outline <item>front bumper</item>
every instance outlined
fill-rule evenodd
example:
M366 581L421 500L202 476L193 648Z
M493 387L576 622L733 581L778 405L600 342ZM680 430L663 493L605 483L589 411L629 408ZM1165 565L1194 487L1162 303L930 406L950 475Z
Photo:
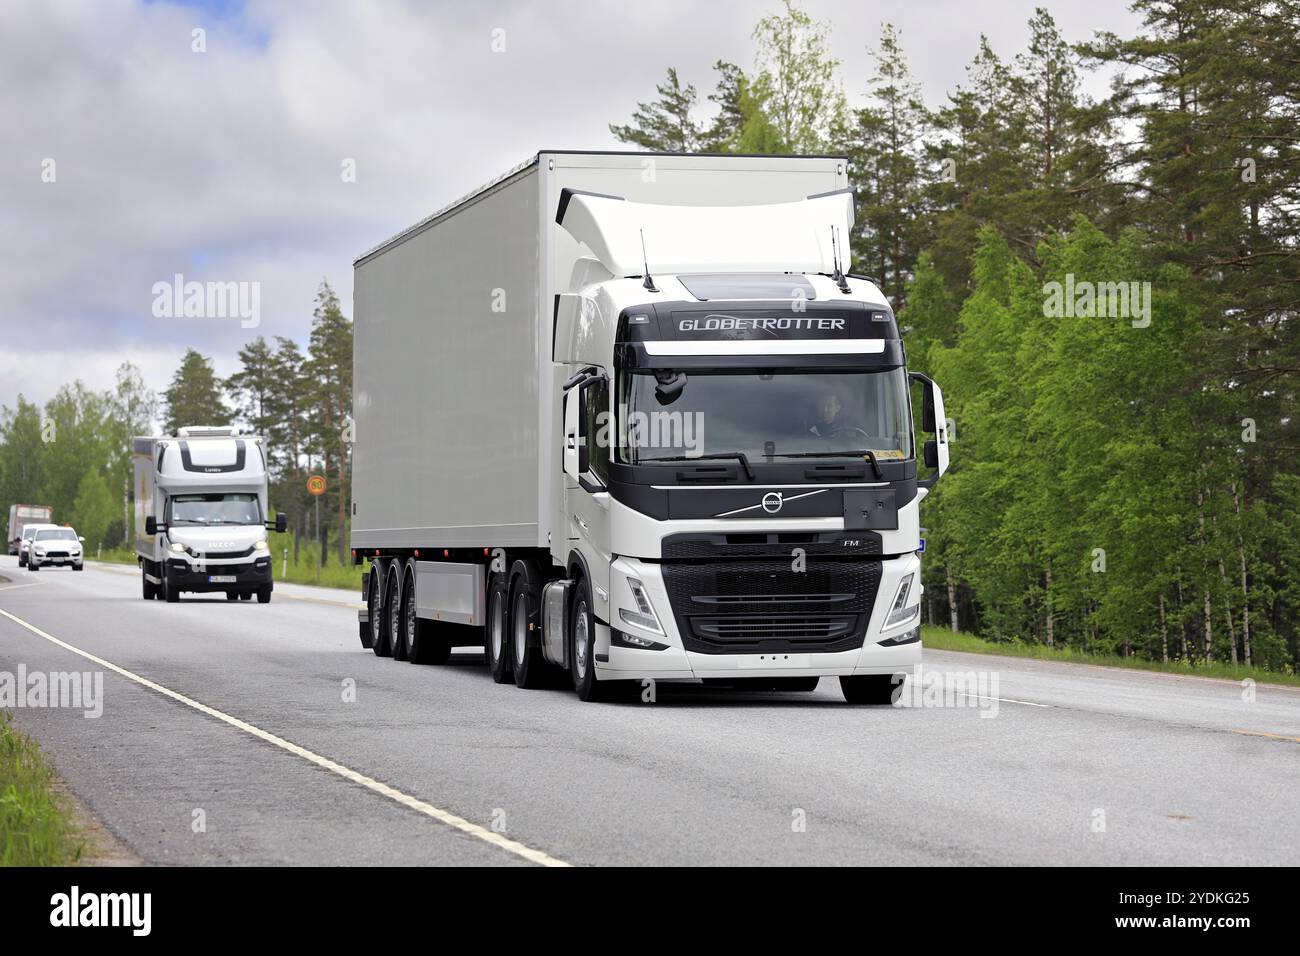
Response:
M83 566L84 554L70 555L51 555L39 556L31 553L27 558L27 562L30 566L43 568L48 567L75 567L79 568Z
M852 640L825 643L815 650L803 650L791 641L774 649L733 653L691 650L691 638L684 641L660 563L620 558L610 568L609 625L597 627L596 666L600 679L690 680L753 677L845 676L910 673L921 660L922 646L919 636L919 604L917 616L887 629L883 626L901 581L909 572L919 575L920 558L911 553L879 561L874 598L863 613ZM622 618L619 608L638 609L628 578L640 581L656 612L659 630L638 626ZM634 645L653 642L652 649Z
M196 565L182 558L172 557L166 561L167 584L179 591L202 592L251 591L273 584L271 556L267 554L234 561L208 560Z

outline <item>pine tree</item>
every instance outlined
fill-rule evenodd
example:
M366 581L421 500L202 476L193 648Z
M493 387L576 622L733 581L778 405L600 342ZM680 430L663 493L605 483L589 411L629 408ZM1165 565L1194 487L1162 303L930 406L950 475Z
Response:
M667 81L655 88L660 97L657 101L639 103L629 125L609 125L610 132L621 142L632 144L646 150L668 152L693 152L700 148L701 132L692 115L697 99L697 91L693 85L681 86L675 67L667 69Z
M181 364L164 394L165 412L165 431L170 432L179 427L190 425L212 425L221 426L230 424L231 415L224 402L220 382L213 370L211 360L191 348L186 350Z

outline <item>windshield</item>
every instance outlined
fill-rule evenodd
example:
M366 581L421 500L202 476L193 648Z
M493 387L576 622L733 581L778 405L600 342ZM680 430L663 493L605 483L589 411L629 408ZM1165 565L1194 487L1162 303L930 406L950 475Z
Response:
M880 461L909 459L913 454L906 374L902 368L881 370L811 371L771 369L689 371L682 386L682 372L667 370L625 371L620 377L618 460L629 464L740 453L755 459L794 457L863 457L868 450Z
M35 533L35 541L66 540L77 540L77 536L74 529L60 529L42 530Z
M258 497L254 494L232 493L228 494L209 494L177 495L171 499L171 515L169 524L175 526L246 525L261 524L262 520Z

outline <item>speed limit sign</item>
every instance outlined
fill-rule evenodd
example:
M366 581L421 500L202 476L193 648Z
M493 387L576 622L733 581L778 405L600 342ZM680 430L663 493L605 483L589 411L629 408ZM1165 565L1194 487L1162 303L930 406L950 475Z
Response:
M319 475L312 475L307 482L307 490L313 496L321 496L326 490L326 481L324 477Z

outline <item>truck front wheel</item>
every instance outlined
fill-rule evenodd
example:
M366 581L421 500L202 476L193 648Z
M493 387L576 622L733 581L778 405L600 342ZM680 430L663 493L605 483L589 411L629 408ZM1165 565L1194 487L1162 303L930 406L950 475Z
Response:
M574 589L572 609L569 621L569 657L574 688L582 701L607 701L616 699L623 688L631 686L629 681L598 681L595 672L595 642L596 626L591 602L590 587L585 578L579 578Z

